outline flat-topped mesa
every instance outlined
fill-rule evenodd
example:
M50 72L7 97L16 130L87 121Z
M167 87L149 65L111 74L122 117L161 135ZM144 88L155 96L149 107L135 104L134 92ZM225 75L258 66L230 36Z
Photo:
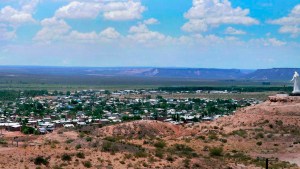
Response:
M271 102L289 102L296 103L300 103L300 97L298 96L289 96L285 94L280 94L273 96L269 96L268 98L270 99L267 99Z

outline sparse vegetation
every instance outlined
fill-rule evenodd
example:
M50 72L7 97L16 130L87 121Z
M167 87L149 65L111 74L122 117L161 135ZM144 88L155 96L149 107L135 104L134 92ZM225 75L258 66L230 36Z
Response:
M155 147L158 148L162 149L166 147L166 142L162 140L158 141L155 143L154 144Z
M76 155L77 159L78 158L84 159L85 158L85 154L82 152L78 152Z
M91 168L92 167L92 163L89 161L86 161L82 162L83 166L87 168Z
M210 156L222 156L223 154L223 147L213 147L209 149L209 152Z
M171 162L175 161L174 160L173 156L169 155L168 155L166 159L167 161Z
M138 151L134 154L135 157L140 158L144 158L148 156L148 153L146 151L142 150Z
M102 151L107 152L115 153L116 152L119 150L115 143L109 141L105 141L104 143L103 141L102 150Z
M61 156L61 160L64 161L71 161L72 159L71 155L65 153Z
M182 144L175 144L171 146L168 150L170 154L175 154L177 155L191 158L192 157L196 157L198 156L196 152L193 151L195 150L190 147L186 145Z
M262 145L262 142L260 141L256 143L259 147L260 146Z
M77 144L75 147L76 150L80 149L81 148L82 148L81 144Z
M0 145L7 145L8 144L7 141L1 138L0 139Z
M43 157L44 156L39 156L34 159L34 164L37 165L48 165L49 163L48 159Z
M93 141L92 140L92 137L86 137L86 141L89 142Z
M238 129L240 130L236 130L232 132L232 135L237 135L241 137L246 138L247 136L247 131L242 129Z
M255 137L255 139L264 138L264 134L260 132L261 133L257 133Z
M67 139L66 142L68 144L72 143L74 140L75 139Z
M162 159L164 156L164 151L160 150L162 149L157 149L155 152L155 156Z

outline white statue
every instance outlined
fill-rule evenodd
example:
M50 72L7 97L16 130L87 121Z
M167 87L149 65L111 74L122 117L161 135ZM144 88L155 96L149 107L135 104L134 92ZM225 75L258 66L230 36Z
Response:
M295 72L292 80L290 81L294 82L294 89L292 93L296 94L294 93L300 93L300 81L298 72Z

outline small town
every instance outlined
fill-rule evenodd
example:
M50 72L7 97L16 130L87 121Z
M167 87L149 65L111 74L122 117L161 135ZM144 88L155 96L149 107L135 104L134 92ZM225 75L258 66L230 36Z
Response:
M68 91L66 92L30 91L20 92L20 96L14 101L5 101L1 102L1 107L0 111L1 115L0 122L1 130L5 129L8 131L20 131L25 134L45 134L51 132L57 128L79 128L85 126L97 126L101 127L107 125L137 120L156 120L177 125L182 125L206 121L211 121L220 117L231 115L239 108L257 104L262 102L256 99L242 99L238 100L230 99L185 98L176 99L171 97L165 98L161 96L162 94L171 96L171 93L165 91L147 90L120 90L112 92L105 90L89 90L85 90L73 92ZM227 91L209 91L216 93L227 93ZM195 91L198 93L208 91Z

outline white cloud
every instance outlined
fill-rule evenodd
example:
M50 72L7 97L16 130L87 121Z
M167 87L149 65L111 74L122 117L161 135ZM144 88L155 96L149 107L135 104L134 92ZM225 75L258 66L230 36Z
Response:
M16 32L14 30L10 30L5 26L7 25L0 25L0 41L9 40L16 38Z
M144 24L140 24L130 27L129 32L132 33L141 33L148 32L149 31L147 26Z
M110 28L107 28L101 32L100 32L99 36L100 34L100 38L111 39L116 39L122 36L121 35L118 31L114 30L116 29L112 27L108 27Z
M104 10L105 11L103 15L105 19L110 20L129 20L138 19L142 18L142 13L147 9L140 3L142 2L132 1L128 1L124 2L111 2L105 5Z
M143 23L139 23L138 25L134 26L133 26L129 29L129 33L131 33L127 35L127 38L130 40L132 40L139 43L150 43L154 41L159 42L169 41L173 39L172 38L165 35L159 32L152 31L148 29L147 25Z
M54 17L52 18L48 18L41 21L42 29L35 35L34 40L41 42L52 43L50 42L57 41L79 42L86 43L95 43L103 41L107 42L108 41L114 40L120 37L121 37L120 33L115 30L115 28L109 27L98 33L94 31L90 32L81 32L74 30L72 30L70 26L63 20L59 18Z
M267 22L271 24L281 25L281 27L279 30L280 33L282 33L290 34L294 37L298 36L300 32L300 4L296 5L288 15L289 16L283 17L275 20L271 20Z
M153 18L152 18L145 20L143 23L147 25L150 25L159 23L157 19Z
M34 19L33 19L31 14L23 11L19 11L15 9L10 6L6 6L0 10L0 22L3 22L12 25L19 25L25 23L34 22Z
M33 13L36 7L39 2L39 0L20 0L19 3L19 9L14 8L11 6L4 6L4 7L0 9L0 40L8 40L15 39L17 36L16 32L18 28L24 24L32 23L36 23L32 16Z
M36 8L40 1L41 0L24 0L26 1L21 1L22 9L22 11L27 13L31 13L31 14L35 12Z
M71 29L71 28L64 20L53 17L54 18L48 18L41 21L42 29L38 32L34 38L34 40L49 42L57 40L61 40Z
M281 46L286 45L286 42L281 41L275 38L269 38L268 40L269 44L271 44L273 46Z
M228 27L227 29L226 27L225 34L232 35L242 35L246 34L246 32L241 30L236 29L232 27Z
M210 27L217 27L223 24L232 24L251 25L260 23L255 19L248 16L250 10L246 9L243 9L239 7L233 8L228 0L193 0L193 5L185 15L184 15L189 21L182 26L182 30L189 32L203 32L207 31Z
M72 31L69 35L68 34L66 38L65 36L65 39L73 42L75 41L78 42L76 41L83 42L93 42L99 39L99 37L97 33L95 31L87 33L84 33L76 31Z
M97 17L99 13L101 8L101 4L100 3L80 2L75 1L73 2L72 2L67 5L60 8L56 11L55 16L61 18L69 18L73 19L82 18L95 18Z
M140 1L136 1L130 0L131 1L117 0L119 1L110 0L102 1L104 0L100 1L75 1L71 2L67 5L60 8L56 11L55 16L60 18L79 19L86 18L90 19L94 19L95 18L101 14L106 20L112 20L116 21L129 20L139 19L142 18L142 14L146 9L141 3Z
M261 38L259 39L251 39L249 42L249 44L252 44L262 46L271 46L278 47L286 45L287 43L283 41L279 40L275 38Z

